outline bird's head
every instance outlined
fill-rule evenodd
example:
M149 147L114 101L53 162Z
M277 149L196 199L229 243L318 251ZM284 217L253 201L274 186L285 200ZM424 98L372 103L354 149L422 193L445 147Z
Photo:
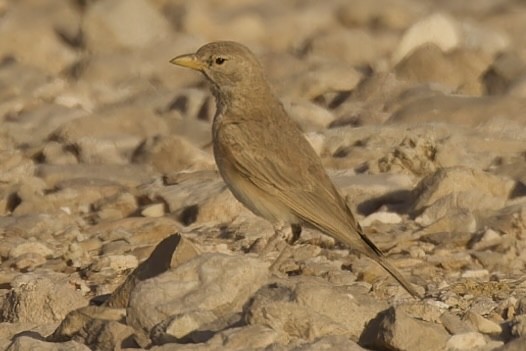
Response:
M193 69L202 72L212 84L217 93L230 95L233 91L238 94L262 85L267 87L262 68L255 56L248 48L241 44L229 41L220 41L207 44L198 49L196 53L177 56L169 62L184 67Z

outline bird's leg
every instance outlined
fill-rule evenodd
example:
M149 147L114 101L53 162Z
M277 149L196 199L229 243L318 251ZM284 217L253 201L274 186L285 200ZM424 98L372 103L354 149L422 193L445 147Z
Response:
M282 262L290 256L291 250L290 244L291 246L298 240L302 230L301 226L297 224L292 224L278 223L273 225L274 229L274 232L266 241L259 239L251 245L248 251L251 252L257 252L261 258L269 259L273 262L270 267L270 270L273 271L280 266ZM274 252L278 252L278 256L275 256Z
M285 238L287 237L287 230L288 226L282 223L272 225L274 228L274 233L268 238L265 244L260 253L261 256L267 256L270 252L275 251L280 251L286 242Z
M281 223L273 226L275 231L273 235L269 239L265 247L261 253L263 257L268 255L272 251L278 251L279 253L277 257L273 261L270 267L269 266L270 271L275 271L281 264L285 260L290 256L291 252L291 248L289 244L292 244L298 239L301 232L301 226L295 224L291 225Z
M292 236L288 242L289 244L293 245L300 237L302 230L302 229L301 225L292 223L290 227L292 235Z
M299 239L302 229L299 224L291 224L291 225L281 223L273 225L274 233L266 240L262 238L257 240L248 248L247 252L254 252L264 256L273 251L279 251L279 246L281 246L285 243L292 245Z

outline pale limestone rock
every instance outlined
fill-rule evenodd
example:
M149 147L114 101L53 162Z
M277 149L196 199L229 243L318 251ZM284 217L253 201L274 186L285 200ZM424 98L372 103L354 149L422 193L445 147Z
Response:
M471 311L468 311L464 318L470 322L480 333L494 335L500 335L503 330L501 326L495 322L481 316L481 315Z
M364 296L355 295L344 286L332 286L320 280L313 278L299 279L296 283L276 284L261 289L255 296L247 311L248 322L252 325L264 325L286 333L292 338L298 338L312 341L320 337L331 335L346 335L356 340L362 332L365 325L371 319L383 308L382 304L376 303Z
M413 50L422 44L431 43L435 44L444 51L448 51L461 45L462 41L462 32L459 23L449 15L442 13L436 13L420 20L414 24L406 31L393 55L393 61L397 63Z
M75 341L70 341L62 343L54 343L48 342L28 336L22 336L16 337L11 344L7 349L7 351L24 351L28 350L51 351L88 351L91 349L87 346L82 344Z
M154 41L158 41L168 36L170 30L170 26L167 20L154 8L150 2L143 0L108 1L89 3L83 23L83 33L85 34L88 47L93 51L109 51L117 49L139 49L148 46Z
M367 326L360 339L360 343L367 347L399 349L430 351L438 351L444 349L448 340L449 335L443 327L439 324L427 322L415 319L409 316L402 310L398 307L392 307L382 312L372 321Z
M141 211L141 215L145 217L152 217L154 218L163 217L165 213L165 205L162 203L156 203L144 207Z
M37 273L18 275L11 284L13 287L8 293L2 304L2 309L1 320L5 322L17 322L50 323L60 321L70 311L87 304L87 300L68 282L68 278L65 274L54 273L49 275Z
M128 308L127 324L133 326L138 334L139 345L146 342L151 329L157 324L170 316L202 310L212 312L219 318L225 318L234 313L239 312L252 294L268 280L268 265L260 260L244 256L229 256L222 254L207 253L196 257L176 267L157 276L139 282L131 291Z
M483 347L487 344L484 335L477 332L467 332L469 333L458 334L451 336L447 342L446 346L448 351L457 351L472 350Z
M201 150L191 143L186 138L179 136L173 135L171 136L158 136L145 140L134 153L133 162L136 163L150 164L158 171L163 174L174 173L183 171L187 172L203 170L211 170L215 169L215 165L211 155Z

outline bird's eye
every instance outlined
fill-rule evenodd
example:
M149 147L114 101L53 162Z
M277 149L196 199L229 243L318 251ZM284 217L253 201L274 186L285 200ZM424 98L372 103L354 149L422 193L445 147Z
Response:
M219 65L223 64L226 60L226 59L222 57L218 57L215 59L215 63Z

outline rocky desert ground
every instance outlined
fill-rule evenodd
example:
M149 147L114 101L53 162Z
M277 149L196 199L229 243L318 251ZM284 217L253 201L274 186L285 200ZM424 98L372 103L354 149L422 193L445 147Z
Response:
M0 0L0 350L35 350L222 350L313 351L317 350L506 351L526 350L526 2L518 0L297 0L275 1L249 0ZM223 39L240 41L258 55L279 98L322 158L328 172L369 235L426 298L414 300L374 262L314 230L305 227L299 240L284 251L261 252L262 245L274 234L270 224L252 214L232 197L217 173L211 151L210 127L216 106L202 75L168 64L173 56L196 51L203 43Z

